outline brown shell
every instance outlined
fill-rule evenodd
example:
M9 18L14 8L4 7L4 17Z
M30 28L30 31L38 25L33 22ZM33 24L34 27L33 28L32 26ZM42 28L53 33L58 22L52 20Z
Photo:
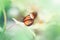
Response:
M34 20L36 18L37 14L37 12L32 12L31 15L32 13L32 17L34 17Z
M37 13L38 12L32 12L30 17L30 15L29 15L24 18L23 21L25 25L29 26L33 24L35 17L36 19ZM32 15L33 18L31 18Z
M31 19L29 20L24 21L24 23L27 27L28 26L32 25L34 21Z
M22 20L25 21L30 19L32 18L28 15L29 16L27 16Z

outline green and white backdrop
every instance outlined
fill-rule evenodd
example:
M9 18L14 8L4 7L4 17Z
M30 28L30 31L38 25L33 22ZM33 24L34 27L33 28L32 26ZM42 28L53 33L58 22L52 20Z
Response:
M0 0L0 40L60 40L60 0ZM38 12L38 16L37 14L38 17L36 18L42 19L44 22L43 24L39 24L37 19L35 20L38 22L36 22L30 26L28 28L27 26L23 24L23 21L22 23L20 18L24 18L22 16L28 15L28 11L30 7L31 9L32 4L33 5L37 6L39 11ZM35 33L35 31L37 30L39 32ZM17 19L19 20L14 20ZM18 21L20 22L15 22ZM35 30L33 29L37 29Z

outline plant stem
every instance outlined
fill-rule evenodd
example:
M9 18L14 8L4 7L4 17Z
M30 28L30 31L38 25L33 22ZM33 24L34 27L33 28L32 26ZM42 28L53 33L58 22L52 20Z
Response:
M6 19L6 13L5 9L3 9L4 19L4 32L6 29L6 21L7 17Z

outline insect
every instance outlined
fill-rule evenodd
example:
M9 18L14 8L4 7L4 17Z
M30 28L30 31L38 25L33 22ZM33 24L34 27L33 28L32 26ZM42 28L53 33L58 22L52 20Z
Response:
M37 16L37 12L33 12L30 14L25 17L24 17L23 21L26 26L29 26L33 24L34 20Z

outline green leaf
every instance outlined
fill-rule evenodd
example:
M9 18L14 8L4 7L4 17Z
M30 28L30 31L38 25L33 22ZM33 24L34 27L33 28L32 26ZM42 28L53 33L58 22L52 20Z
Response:
M34 36L33 35L26 26L19 24L21 25L18 25L14 23L11 23L13 24L9 26L9 24L5 32L1 31L0 34L0 40L34 40ZM12 27L12 25L13 25L13 26Z
M9 9L10 5L10 0L0 0L0 26L3 27L4 23L4 14L3 10L7 11Z
M1 14L0 17L0 27L2 27L3 29L4 21L4 15L2 11L0 14Z

